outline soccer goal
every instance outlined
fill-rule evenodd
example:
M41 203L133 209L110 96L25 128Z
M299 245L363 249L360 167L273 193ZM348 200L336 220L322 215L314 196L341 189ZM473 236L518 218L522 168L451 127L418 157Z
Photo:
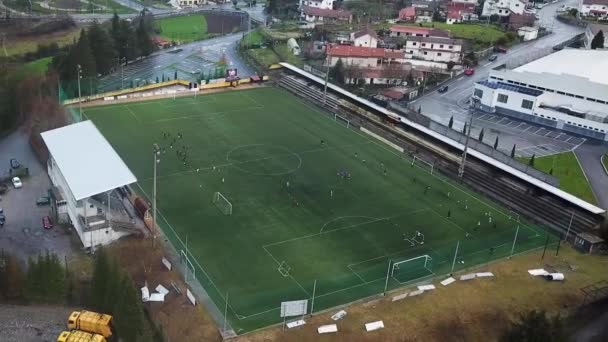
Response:
M215 192L213 196L213 202L218 209L225 215L231 215L232 213L232 205L230 201L224 196L219 192Z
M411 164L412 167L417 166L424 169L428 169L428 170L432 175L434 171L434 163L425 160L417 156L414 156L414 157Z
M350 121L344 117L341 116L337 114L334 115L334 120L339 123L344 125L347 128L351 127L350 126Z
M432 258L428 255L422 255L420 256L401 261L395 262L392 264L391 271L391 277L392 277L401 283L405 282L425 276L433 274L432 267Z

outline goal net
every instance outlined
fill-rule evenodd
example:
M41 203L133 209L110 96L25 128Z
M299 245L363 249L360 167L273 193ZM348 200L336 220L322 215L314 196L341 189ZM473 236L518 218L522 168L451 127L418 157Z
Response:
M213 202L216 207L225 215L231 215L232 213L232 205L230 201L224 196L219 192L215 192L213 196Z
M350 121L346 118L336 114L334 115L334 119L336 122L341 124L348 128L350 127Z
M396 262L393 263L391 269L391 276L396 280L401 283L409 281L426 276L433 274L432 267L432 258L428 255L422 255L420 256Z
M417 156L414 156L414 157L411 164L412 167L416 166L426 170L432 174L433 174L434 170L434 163L425 160Z

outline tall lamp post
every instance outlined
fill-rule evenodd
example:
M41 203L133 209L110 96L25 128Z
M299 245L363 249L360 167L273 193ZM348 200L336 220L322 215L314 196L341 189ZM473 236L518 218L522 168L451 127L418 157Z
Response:
M153 147L153 161L154 165L153 170L153 209L153 243L155 247L156 236L157 237L156 231L157 227L157 208L156 204L157 192L157 165L160 161L159 157L161 150L158 144L154 142Z
M465 145L463 151L462 157L458 172L458 177L462 179L464 174L469 142L472 128L473 119L473 115L475 106L478 101L477 99L472 97L471 100L471 104L469 107L469 117L468 132L464 132L468 135L466 135Z
M83 121L82 105L80 104L82 103L81 98L81 88L80 81L82 77L82 69L80 64L77 64L77 77L78 87L79 107L79 111L80 121Z

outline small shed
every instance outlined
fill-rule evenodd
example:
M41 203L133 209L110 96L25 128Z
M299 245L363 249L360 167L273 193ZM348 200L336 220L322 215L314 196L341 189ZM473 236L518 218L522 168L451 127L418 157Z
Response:
M292 53L297 56L298 55L301 53L300 48L298 44L294 38L289 38L287 42L287 46Z
M592 254L597 248L605 242L603 239L595 235L587 233L579 233L575 238L574 243L574 247L586 253Z
M538 34L539 30L538 27L534 27L524 26L525 27L520 27L517 31L518 35L521 37L523 41L528 41L533 40L538 38Z

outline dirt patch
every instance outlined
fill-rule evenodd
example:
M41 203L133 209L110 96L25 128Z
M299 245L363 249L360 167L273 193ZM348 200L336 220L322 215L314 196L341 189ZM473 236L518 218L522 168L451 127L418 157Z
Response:
M165 302L149 302L144 304L154 322L161 325L169 341L221 341L221 337L213 320L201 305L193 306L186 297L186 286L178 272L174 271L168 271L161 262L162 258L166 256L159 242L154 245L152 239L143 240L135 239L124 239L110 246L108 250L132 276L136 286L141 287L147 284L151 292L160 283L171 292L165 298ZM172 282L183 292L179 295L172 286Z
M69 314L78 308L72 308L60 306L30 306L0 305L0 339L4 342L47 342L56 341L57 337L61 331L67 330L66 324Z
M207 32L211 34L223 34L236 32L244 30L247 28L247 17L239 15L223 14L207 13L203 15L206 17L207 25Z

